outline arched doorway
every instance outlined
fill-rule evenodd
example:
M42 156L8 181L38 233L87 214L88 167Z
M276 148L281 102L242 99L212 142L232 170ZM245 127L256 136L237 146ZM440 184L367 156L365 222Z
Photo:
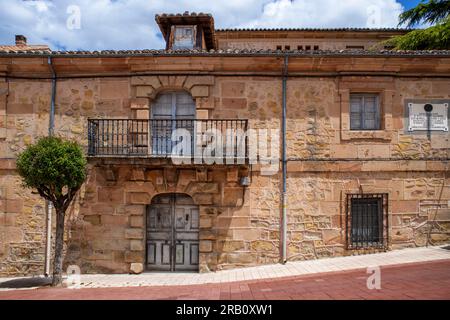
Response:
M199 209L190 196L182 194L162 194L153 198L151 203L147 208L147 220L146 229L147 249L146 262L147 270L172 271L198 271L199 257Z

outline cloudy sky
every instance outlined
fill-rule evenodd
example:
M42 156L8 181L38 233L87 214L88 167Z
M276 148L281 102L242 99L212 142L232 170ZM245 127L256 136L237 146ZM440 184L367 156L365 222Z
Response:
M404 9L415 6L420 0L247 0L172 0L168 1L158 0L0 0L0 44L13 44L15 34L24 34L30 44L46 44L55 50L86 50L163 48L163 41L153 16L158 13L207 12L213 14L216 28L257 27L273 28L278 27L397 27L398 16Z

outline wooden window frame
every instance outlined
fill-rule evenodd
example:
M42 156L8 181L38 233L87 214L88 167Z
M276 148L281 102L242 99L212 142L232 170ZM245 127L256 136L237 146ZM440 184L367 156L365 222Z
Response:
M339 86L339 93L338 108L340 108L341 114L340 118L341 126L340 125L341 140L346 141L357 139L372 139L383 140L387 142L392 140L394 135L392 114L395 91L390 88L390 83L388 82L375 81L371 80L369 81L364 77L353 77L349 80L341 80ZM380 130L350 130L350 95L358 93L373 94L379 94L380 118Z
M360 98L362 99L362 102L360 116L360 128L352 128L351 105L350 108L350 131L375 131L381 129L381 112L380 99L379 94L373 93L350 93L350 105L353 97ZM365 103L365 99L370 97L375 99L376 110L375 115L376 115L375 124L375 128L367 128L365 125L365 109L366 105Z
M195 49L195 48L199 47L197 45L197 26L193 25L173 25L171 28L170 38L171 48L175 50ZM192 48L175 48L175 41L176 41L175 37L176 29L179 28L186 28L191 29L193 33L192 36L193 41L192 42Z

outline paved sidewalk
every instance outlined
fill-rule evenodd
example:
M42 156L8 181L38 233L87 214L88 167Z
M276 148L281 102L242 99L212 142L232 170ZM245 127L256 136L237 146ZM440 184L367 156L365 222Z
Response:
M284 265L279 264L236 269L203 274L193 273L146 273L138 275L120 274L115 275L97 274L81 276L81 288L119 287L192 285L214 283L223 283L263 279L271 279L283 277L289 277L322 273L360 269L367 269L367 267L384 266L442 260L450 259L450 245L436 247L404 249L389 252L355 256L330 258L315 260L290 262ZM0 278L0 291L9 290L5 284L20 280L20 278Z
M265 300L291 299L326 300L356 299L360 300L431 299L450 300L450 260L437 260L433 261L382 267L380 276L381 284L381 289L367 289L367 283L368 275L365 269L314 274L281 278L236 282L180 286L138 287L114 288L84 288L80 289L46 288L31 290L20 290L0 292L0 300L21 299L45 300L49 299L66 300L80 300L95 299L99 300L114 299L139 299L143 300L156 299L186 300L190 299L231 300L250 299Z

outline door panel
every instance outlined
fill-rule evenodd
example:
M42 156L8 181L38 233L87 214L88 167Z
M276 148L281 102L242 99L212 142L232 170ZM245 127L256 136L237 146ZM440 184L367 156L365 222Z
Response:
M172 230L171 226L172 224L171 203L165 204L155 204L149 207L147 215L147 264L154 270L160 270L169 271L171 266L171 258L170 245L172 241Z
M198 238L199 230L199 212L198 207L194 205L192 200L189 196L169 194L165 195L157 196L147 210L147 269L152 270L175 271L198 271L198 256L199 242Z

